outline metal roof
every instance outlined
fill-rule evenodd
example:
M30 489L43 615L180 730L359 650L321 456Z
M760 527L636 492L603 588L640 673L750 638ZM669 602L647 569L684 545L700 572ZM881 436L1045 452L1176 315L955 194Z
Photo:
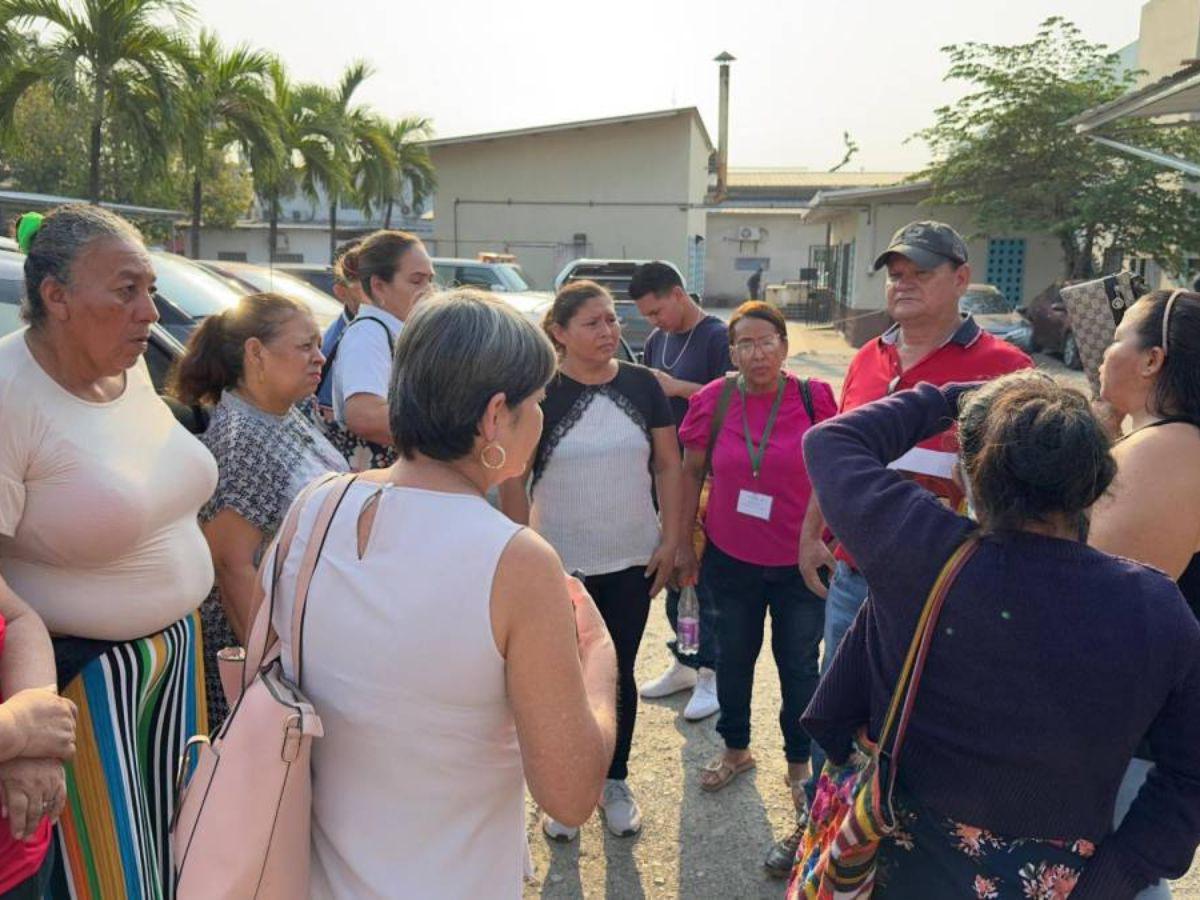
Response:
M617 125L688 115L692 116L698 125L709 150L713 151L715 147L698 109L694 107L683 107L628 115L545 125L484 133L433 139L423 144L429 148L498 140L547 133Z
M905 198L911 195L929 194L933 184L926 179L887 186L821 191L814 197L812 205L815 208L821 206L861 206L876 201L885 201L890 199Z
M1104 125L1124 117L1150 118L1162 116L1200 113L1200 62L1192 62L1173 74L1109 102L1093 108L1069 120L1066 124L1073 126L1077 133L1086 134Z
M38 207L52 207L61 205L88 202L79 198L8 190L0 190L0 203ZM97 205L123 215L175 219L188 216L182 211L102 201Z
M820 192L814 197L810 209L805 213L804 222L813 224L827 222L847 210L868 208L872 203L889 203L920 202L931 192L932 184L927 179L882 187L846 189Z
M727 185L731 188L772 188L776 187L813 188L845 188L892 185L903 181L913 173L905 172L826 172L794 168L743 167L729 169Z
M727 215L742 216L788 216L801 219L807 210L808 206L782 207L754 207L719 206L710 208L706 211L710 217Z
M1147 148L1135 146L1096 133L1101 127L1125 118L1154 118L1174 116L1200 116L1200 62L1192 61L1175 73L1107 103L1093 108L1069 120L1064 124L1074 127L1075 131L1111 149L1147 160L1183 173L1193 178L1200 178L1200 163Z

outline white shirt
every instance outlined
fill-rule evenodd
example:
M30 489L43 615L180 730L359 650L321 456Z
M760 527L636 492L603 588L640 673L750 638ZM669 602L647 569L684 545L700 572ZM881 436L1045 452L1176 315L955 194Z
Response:
M341 337L332 370L334 415L338 423L345 427L345 404L348 399L359 393L371 394L386 400L392 367L392 348L387 340L390 333L393 346L403 328L403 322L391 313L377 306L364 303L360 307L355 320L348 324ZM360 320L375 319L387 328L387 335L381 326Z
M523 762L506 686L505 669L491 627L491 587L502 552L520 528L479 497L358 482L347 491L326 540L311 585L304 619L302 689L321 719L325 735L313 742L312 897L363 900L382 898L520 898L526 854ZM284 671L293 678L290 634L296 575L318 511L330 487L317 490L303 511L281 578L273 622L283 641ZM378 493L380 498L364 554L359 559L356 524L363 507Z
M562 558L565 570L589 576L612 573L649 563L661 537L658 515L653 505L653 483L650 471L651 447L646 435L606 392L597 392L577 422L560 439L533 490L529 524L550 543Z
M91 402L75 396L51 378L29 352L23 329L0 339L0 570L12 589L38 613L52 632L70 636L119 641L156 633L196 609L213 586L213 567L208 547L196 517L217 483L217 466L210 452L175 420L152 386L143 361L127 371L122 396L108 402Z

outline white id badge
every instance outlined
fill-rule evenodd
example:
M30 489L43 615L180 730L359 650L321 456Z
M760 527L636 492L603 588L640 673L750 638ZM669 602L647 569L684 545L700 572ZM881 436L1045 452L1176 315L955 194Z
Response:
M737 512L769 522L773 503L772 496L743 489L738 493Z

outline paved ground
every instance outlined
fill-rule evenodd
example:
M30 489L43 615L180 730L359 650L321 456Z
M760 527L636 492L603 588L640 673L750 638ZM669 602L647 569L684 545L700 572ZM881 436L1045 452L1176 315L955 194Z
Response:
M778 723L779 685L768 648L759 658L752 715L752 747L759 766L716 795L702 793L696 771L720 751L722 744L715 730L715 719L689 724L681 716L687 695L641 704L631 759L629 782L644 811L644 833L630 840L611 837L596 816L585 826L577 843L558 845L543 838L533 806L529 805L529 826L536 878L527 888L526 898L688 898L694 900L783 897L783 883L765 877L760 862L771 842L790 828L791 804L784 782L785 765ZM806 331L794 325L789 340L793 355L789 365L801 374L829 380L837 390L852 352L834 331ZM670 661L664 644L669 634L661 597L655 603L636 670L640 683L655 678ZM1200 900L1199 866L1174 888L1174 897ZM1082 375L1067 371L1056 360L1040 359L1038 364L1083 387Z

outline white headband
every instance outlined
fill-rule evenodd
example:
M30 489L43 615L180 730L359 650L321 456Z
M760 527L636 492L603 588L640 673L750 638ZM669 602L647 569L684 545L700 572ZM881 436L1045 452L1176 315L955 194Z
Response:
M1165 357L1168 353L1168 346L1169 324L1173 306L1177 297L1185 292L1181 289L1174 291L1167 300L1164 311L1162 326L1162 347Z

